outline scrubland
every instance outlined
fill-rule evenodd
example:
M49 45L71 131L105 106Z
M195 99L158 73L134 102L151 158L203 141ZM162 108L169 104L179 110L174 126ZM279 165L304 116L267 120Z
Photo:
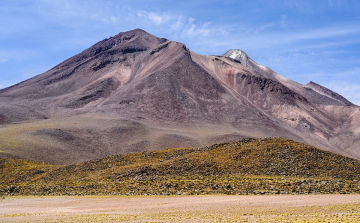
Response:
M71 165L52 165L39 162L20 160L1 160L0 177L0 194L5 195L136 195L201 195L218 194L241 195L272 194L352 194L360 192L360 161L321 150L298 142L277 138L268 138L266 139L244 139L235 143L217 144L209 147L197 148L179 148L156 151L141 152L109 157Z
M2 221L30 221L101 222L105 221L126 222L240 222L358 222L360 218L360 161L321 150L298 142L277 138L245 139L232 143L217 144L201 148L177 148L155 151L140 152L108 157L71 165L54 165L33 161L4 159L0 161L0 195L4 198L0 204L7 207L1 214ZM15 209L18 205L26 209L28 204L28 212ZM31 207L40 206L36 211L31 211ZM52 201L61 206L51 205ZM55 207L49 210L45 207Z

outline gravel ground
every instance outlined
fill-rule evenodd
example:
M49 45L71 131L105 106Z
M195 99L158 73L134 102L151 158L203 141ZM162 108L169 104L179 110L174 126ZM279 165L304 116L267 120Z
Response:
M314 222L321 220L328 222L358 222L360 218L360 195L286 195L272 196L172 196L162 197L158 196L150 197L6 197L0 201L0 222L97 222L195 222L253 222L257 221L264 222L295 222L299 221Z

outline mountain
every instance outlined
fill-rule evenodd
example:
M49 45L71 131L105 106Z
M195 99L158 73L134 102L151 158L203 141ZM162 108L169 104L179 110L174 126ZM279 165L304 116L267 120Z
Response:
M206 56L197 54L189 50L184 44L157 37L137 28L103 40L80 53L66 60L48 71L13 86L0 90L0 157L39 160L51 163L66 164L89 160L116 154L173 147L198 147L223 142L236 141L240 138L253 137L281 137L306 143L329 151L360 159L360 115L359 108L338 94L313 82L303 85L285 78L270 69L251 60L247 54L240 50L231 50L220 56Z

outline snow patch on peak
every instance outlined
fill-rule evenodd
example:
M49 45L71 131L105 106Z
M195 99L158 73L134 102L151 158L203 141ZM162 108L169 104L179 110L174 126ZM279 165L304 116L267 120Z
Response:
M249 59L246 53L243 51L239 49L233 49L228 51L224 54L223 55L224 57L228 57L233 59L238 60L242 62Z
M275 75L273 71L272 71L267 67L259 64L254 61L243 51L239 49L233 49L228 51L222 55L224 57L233 59L240 62L242 65L250 69L260 73L262 75L266 77L272 77Z
M245 52L239 49L233 49L228 51L222 55L224 57L233 59L240 62L240 63L246 67L250 68L251 59L248 56Z
M243 51L239 50L234 50L230 53L232 54L228 57L235 59L238 57L240 57L245 53Z
M269 70L269 68L265 66L258 64L257 64L261 69L265 71Z
M236 59L237 55L238 56L237 52L233 51L231 55L228 57L235 59Z

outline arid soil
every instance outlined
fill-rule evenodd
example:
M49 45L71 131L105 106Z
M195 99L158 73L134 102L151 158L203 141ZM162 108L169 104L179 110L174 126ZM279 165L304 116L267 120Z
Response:
M59 221L72 222L141 222L145 221L178 222L213 222L217 221L224 222L252 222L256 221L265 222L276 221L274 222L289 221L294 222L305 220L309 222L321 220L328 222L356 222L360 217L360 195L281 195L279 196L179 196L157 197L25 197L6 197L0 201L0 222L17 222L21 221L32 222L54 222Z

